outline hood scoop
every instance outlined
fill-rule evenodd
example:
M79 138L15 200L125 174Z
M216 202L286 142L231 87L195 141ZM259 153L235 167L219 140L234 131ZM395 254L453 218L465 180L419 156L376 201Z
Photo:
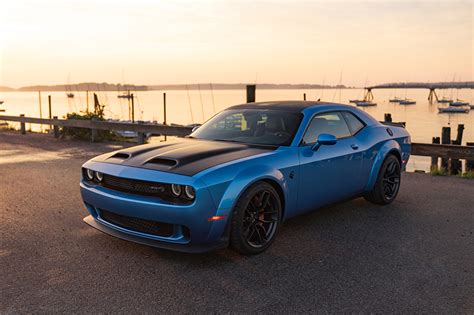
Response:
M145 164L150 164L164 166L168 167L172 167L178 164L178 163L176 160L163 158L160 158L156 157L158 158L153 158L144 163Z
M127 153L123 153L119 152L117 153L116 153L109 157L108 159L113 159L126 160L126 159L130 158L131 155Z

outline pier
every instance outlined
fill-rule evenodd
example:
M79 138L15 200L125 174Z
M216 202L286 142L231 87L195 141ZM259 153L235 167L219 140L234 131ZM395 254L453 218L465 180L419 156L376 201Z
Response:
M365 101L372 101L374 97L373 98L372 90L377 89L428 89L429 91L428 99L432 104L435 100L438 101L438 97L436 93L436 89L474 89L474 81L467 81L465 82L448 82L426 83L419 82L403 83L389 83L371 86L365 88L366 92L364 98Z

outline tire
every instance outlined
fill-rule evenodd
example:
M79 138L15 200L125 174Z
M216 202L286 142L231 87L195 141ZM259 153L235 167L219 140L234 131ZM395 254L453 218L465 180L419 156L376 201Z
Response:
M372 191L368 192L364 197L366 200L375 204L384 205L390 204L397 196L399 191L401 179L401 170L400 163L397 157L390 153L384 161L381 167Z
M233 249L242 254L247 255L254 255L264 252L273 243L280 225L282 216L282 208L280 198L276 190L269 184L265 182L257 182L246 190L238 200L233 211L231 224L230 239L230 244Z

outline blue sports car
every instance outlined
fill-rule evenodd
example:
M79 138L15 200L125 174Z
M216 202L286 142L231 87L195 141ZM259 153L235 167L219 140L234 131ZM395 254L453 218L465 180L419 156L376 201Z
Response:
M282 223L287 219L339 201L361 196L373 203L384 205L391 203L396 197L400 186L400 176L410 156L411 138L403 127L382 124L364 112L352 106L322 102L300 101L280 101L243 104L231 107L219 113L186 137L162 144L142 145L105 154L92 159L83 165L80 185L82 197L90 215L84 218L85 222L98 230L119 238L156 247L189 252L203 252L229 246L243 254L257 254L266 250L273 242Z

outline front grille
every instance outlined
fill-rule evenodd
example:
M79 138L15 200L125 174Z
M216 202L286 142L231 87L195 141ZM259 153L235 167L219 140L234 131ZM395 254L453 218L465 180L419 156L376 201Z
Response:
M154 235L165 237L169 237L173 235L174 231L173 224L166 223L155 221L148 220L137 218L121 215L102 209L100 209L100 216L103 220L120 227L139 232Z
M140 194L140 195L157 196L163 195L167 193L167 188L165 184L158 183L145 181L122 178L105 174L101 185L107 188L124 192Z

